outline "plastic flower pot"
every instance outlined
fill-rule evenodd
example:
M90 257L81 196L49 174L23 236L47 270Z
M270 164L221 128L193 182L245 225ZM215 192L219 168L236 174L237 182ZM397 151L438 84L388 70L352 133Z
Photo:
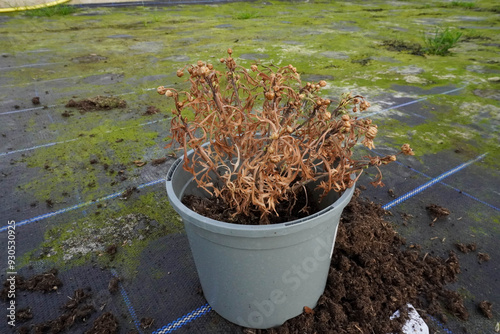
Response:
M270 225L239 225L214 220L198 214L191 210L181 203L182 197L188 194L207 197L205 191L199 189L191 174L182 168L183 158L179 158L171 167L168 173L166 182L167 194L171 204L182 218L196 267L205 297L212 308L220 315L231 322L246 327L262 329L279 326L289 319L301 314L305 307L314 308L325 287L341 213L353 195L354 187L348 189L340 196L333 191L320 202L320 211L307 217L285 223ZM319 193L313 193L313 200L318 200ZM192 155L194 151L189 151L188 158ZM316 186L312 183L311 190Z

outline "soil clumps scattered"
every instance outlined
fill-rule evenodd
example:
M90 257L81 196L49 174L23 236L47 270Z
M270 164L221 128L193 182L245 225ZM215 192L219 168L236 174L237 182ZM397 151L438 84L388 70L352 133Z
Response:
M459 251L460 251L463 253L467 253L471 252L476 251L477 247L478 246L474 243L466 244L459 243L456 243L455 245Z
M16 290L38 291L43 292L47 292L56 291L61 285L62 287L62 282L57 276L58 271L55 268L48 271L34 276L26 280L23 276L17 275L14 276L15 280L15 284ZM3 285L4 287L0 293L1 299L5 301L8 300L8 292L10 287L10 283L7 279Z
M76 101L71 98L65 106L65 107L70 108L77 108L81 112L95 111L102 110L108 110L118 108L126 108L127 104L126 101L112 96L102 96L98 95L98 96Z
M450 214L450 210L448 209L435 204L431 204L426 207L426 208L429 213L434 219L438 219L449 215Z
M478 307L482 314L489 319L491 319L493 318L492 307L492 303L488 301L483 301L479 303Z
M148 106L146 111L143 115L145 116L149 115L153 115L159 113L160 113L160 109L156 108L158 107L152 106Z

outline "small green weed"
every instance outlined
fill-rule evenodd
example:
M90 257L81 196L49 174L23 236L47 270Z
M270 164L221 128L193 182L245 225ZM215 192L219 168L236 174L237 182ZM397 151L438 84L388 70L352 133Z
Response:
M424 36L424 39L426 46L424 49L424 53L443 56L450 54L449 49L455 46L462 35L462 32L455 30L450 30L449 28L441 29L437 28L435 32L432 36Z
M75 7L62 4L60 5L40 8L26 11L25 14L26 16L33 17L46 16L44 17L61 16L69 15L75 13L78 9Z
M233 17L236 19L243 20L248 19L255 18L259 16L258 13L254 12L242 12L237 14Z

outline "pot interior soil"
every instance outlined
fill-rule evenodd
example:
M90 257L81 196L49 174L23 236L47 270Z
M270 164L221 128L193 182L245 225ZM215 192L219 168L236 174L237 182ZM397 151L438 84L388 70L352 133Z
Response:
M204 198L193 195L187 195L182 198L182 203L194 212L212 219L229 223L245 225L263 225L260 215L257 209L251 211L249 216L241 215L233 215L233 211L228 205L218 198ZM276 205L277 214L268 215L268 224L277 224L292 221L306 217L319 211L318 205L314 202L306 200L312 198L311 192L308 189L306 197L303 189L298 193L296 202L293 205L288 202L281 202ZM291 212L289 208L291 205L293 206Z

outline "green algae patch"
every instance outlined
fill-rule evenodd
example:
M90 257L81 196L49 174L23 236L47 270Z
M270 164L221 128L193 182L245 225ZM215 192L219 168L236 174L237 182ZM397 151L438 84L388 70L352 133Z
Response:
M64 194L72 194L76 191L80 193L84 201L92 200L104 195L98 186L103 182L116 180L119 171L134 171L136 167L133 162L143 157L147 148L156 145L157 132L145 129L136 121L117 122L103 117L100 124L88 130L79 122L63 125L65 134L57 138L55 145L34 151L32 155L28 156L25 160L28 168L36 168L39 172L39 176L28 183L19 187L25 191L31 192L40 201L52 200L54 202L64 201ZM56 124L52 127L62 132L61 126Z
M416 151L416 158L423 153L428 154L436 154L442 151L449 150L455 151L465 155L468 159L472 159L481 154L488 153L484 159L483 166L495 168L500 155L495 129L500 122L498 117L500 109L497 105L486 103L466 91L463 95L440 95L430 96L427 101L428 105L420 108L428 116L420 123L415 125L415 120L404 123L400 121L412 116L403 111L399 112L393 111L398 117L386 117L380 122L384 130L383 138L395 146L407 141Z
M152 191L125 202L100 203L84 217L68 221L48 229L45 233L44 240L39 247L30 252L21 259L22 265L27 265L35 261L44 261L60 268L65 269L91 262L98 264L103 267L119 267L128 275L132 275L138 265L141 252L152 241L169 234L178 232L182 230L182 225L180 219L168 202L166 195L158 195Z

